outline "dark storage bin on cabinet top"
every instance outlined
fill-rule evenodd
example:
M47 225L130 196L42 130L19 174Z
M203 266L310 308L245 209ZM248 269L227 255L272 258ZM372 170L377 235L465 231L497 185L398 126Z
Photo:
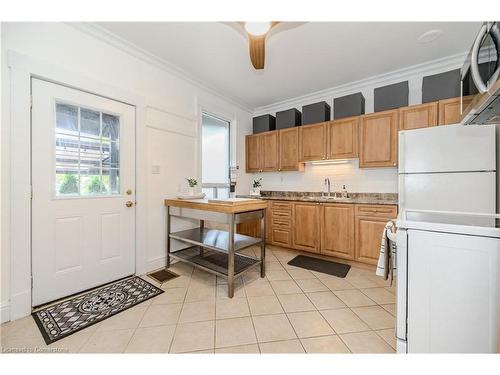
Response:
M458 97L460 96L460 69L456 69L449 71L424 77L422 84L422 103L426 103L446 99Z
M365 113L365 99L361 92L352 94L336 98L334 98L333 103L333 115L334 119L339 119L353 116L357 116L361 115Z
M264 115L258 116L253 118L253 134L257 133L275 130L276 128L276 121L275 117L269 114Z
M331 117L331 110L330 105L324 101L320 102L307 105L302 107L302 125L318 123L322 122L329 121Z
M301 125L301 112L296 109L297 108L293 108L287 110L276 112L276 129L281 129L288 128Z
M398 83L389 85L377 88L374 89L374 112L378 112L408 106L408 100L409 92L408 81Z

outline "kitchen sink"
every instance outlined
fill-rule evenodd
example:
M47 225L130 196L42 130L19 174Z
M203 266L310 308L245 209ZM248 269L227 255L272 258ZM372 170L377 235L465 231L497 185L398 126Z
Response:
M335 202L347 202L352 201L352 198L350 197L345 198L341 197L329 196L304 196L303 199L312 200L330 201Z

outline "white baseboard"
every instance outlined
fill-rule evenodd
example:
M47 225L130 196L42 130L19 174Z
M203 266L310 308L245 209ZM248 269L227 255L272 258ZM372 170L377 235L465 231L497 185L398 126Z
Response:
M148 261L146 265L147 269L145 273L160 269L165 267L165 258L163 255L162 257L156 258ZM178 262L178 260L175 260L171 258L171 262L172 264Z
M10 319L11 321L30 315L32 307L31 304L31 291L30 289L13 295L11 295L10 306Z
M10 321L10 305L8 301L5 301L0 303L0 323L4 323Z
M148 261L146 265L146 273L165 267L165 258L163 255L162 257L156 258Z

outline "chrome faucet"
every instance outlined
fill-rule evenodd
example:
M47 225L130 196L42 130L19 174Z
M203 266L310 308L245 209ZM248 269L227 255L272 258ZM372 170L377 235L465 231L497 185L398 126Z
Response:
M327 185L328 197L332 196L331 195L331 183L329 178L325 178L324 183L324 185Z

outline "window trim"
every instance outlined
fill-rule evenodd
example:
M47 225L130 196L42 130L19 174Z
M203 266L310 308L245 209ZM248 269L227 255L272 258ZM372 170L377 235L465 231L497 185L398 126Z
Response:
M236 121L233 116L229 116L226 114L221 114L208 110L204 107L200 105L199 125L199 148L198 146L199 153L198 164L199 168L198 175L201 182L200 187L208 189L213 188L213 195L214 199L218 199L218 188L230 188L229 175L229 170L234 163L235 165L232 155L233 147L233 126ZM228 166L227 164L228 172L228 180L224 183L203 183L202 177L203 173L202 169L203 165L203 116L205 115L228 123ZM229 117L234 118L230 121Z

